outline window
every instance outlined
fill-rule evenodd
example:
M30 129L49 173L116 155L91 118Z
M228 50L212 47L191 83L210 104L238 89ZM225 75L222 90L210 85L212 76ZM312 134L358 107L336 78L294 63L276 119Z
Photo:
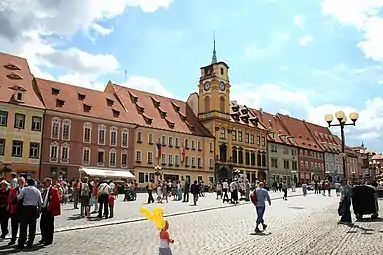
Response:
M85 122L83 128L84 128L84 132L83 139L84 143L91 143L91 134L92 124L88 122Z
M202 142L200 141L198 141L198 145L197 146L199 151L202 151Z
M40 144L38 143L30 143L30 148L29 157L34 159L38 159L39 157Z
M8 112L4 111L0 111L0 126L7 126Z
M174 155L170 154L168 156L168 164L171 165L173 164L173 156Z
M177 136L175 139L175 145L177 148L181 145L179 143L179 139Z
M195 150L196 149L195 145L195 141L193 140L192 139L191 144L192 150Z
M189 149L189 145L188 141L189 143L188 139L183 140L185 141L185 148L188 149Z
M249 133L245 133L245 142L248 143L250 142Z
M99 149L98 151L97 160L97 165L99 166L103 166L105 161L105 151L103 149Z
M69 146L67 145L62 145L61 150L61 162L64 163L68 163L69 159Z
M122 131L121 144L122 147L128 147L128 137L129 133L127 129L123 129Z
M56 143L52 143L50 146L50 162L57 162L58 156L58 144Z
M153 152L152 151L148 151L147 154L147 162L149 163L153 163Z
M109 163L110 167L115 167L116 165L116 152L115 150L111 150L109 154Z
M189 167L189 157L187 156L185 156L185 166L188 167Z
M197 178L198 182L202 182L203 181L203 177L201 176L197 176Z
M168 139L168 143L169 147L173 147L173 137L169 136Z
M237 139L237 131L236 130L232 130L232 141L236 141Z
M83 148L83 164L88 165L90 164L90 148Z
M126 151L122 151L121 156L121 167L123 167L123 168L127 167L128 163L128 155Z
M161 158L161 162L162 164L166 164L166 154L164 153L162 153Z
M33 116L32 119L32 125L31 130L34 131L41 131L41 127L42 119L41 117Z
M277 145L271 145L271 152L277 152Z
M105 140L106 130L106 126L104 125L99 125L98 128L98 144L103 145L105 145Z
M22 141L13 141L12 154L13 157L22 157L23 143Z
M210 152L213 152L213 142L210 142L209 145Z
M110 146L117 146L117 128L115 127L111 127L110 130L110 142L109 140Z
M162 137L162 146L166 146L166 137L164 134Z
M142 151L141 150L137 150L136 152L135 159L136 162L141 163L142 161Z
M174 155L174 157L175 165L178 166L180 165L180 162L179 155Z
M238 142L242 142L242 131L238 131Z
M261 141L261 146L264 147L265 147L266 143L266 139L263 135Z
M298 170L298 165L297 161L292 161L292 170Z
M139 131L137 133L137 143L142 143L142 133L143 132Z
M196 165L196 157L192 156L191 159L191 163L192 167L195 167Z
M221 128L220 131L220 138L222 139L226 139L226 130L223 128Z
M25 116L24 114L20 114L16 113L15 116L14 128L23 129L24 129L25 123Z
M55 118L52 119L51 128L51 138L54 139L59 139L59 134L60 124L61 120L60 119L55 117Z
M198 157L197 162L198 168L202 168L202 158Z
M149 133L148 136L148 142L149 144L153 144L153 133Z
M278 168L278 159L276 158L271 158L271 167L274 168Z
M284 169L289 169L289 161L288 160L284 160Z
M0 155L3 156L4 156L5 152L5 139L0 139Z
M209 158L209 167L212 168L214 167L214 159L213 158Z
M65 119L64 121L63 119L62 128L62 139L65 140L70 140L70 133L71 125L71 121L67 119Z
M257 135L257 145L260 145L260 135Z
M289 149L286 147L284 147L283 150L283 154L288 155L289 153Z
M250 144L254 144L255 142L255 138L253 134L251 134L250 137Z
M292 156L296 156L297 154L297 150L293 149L291 150Z
M139 176L138 181L140 183L145 183L146 182L145 179L145 174L141 172L139 172L138 178Z

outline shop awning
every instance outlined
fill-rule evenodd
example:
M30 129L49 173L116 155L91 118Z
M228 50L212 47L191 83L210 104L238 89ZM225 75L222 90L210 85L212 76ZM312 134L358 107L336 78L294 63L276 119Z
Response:
M89 176L100 177L119 178L135 178L135 177L130 171L124 170L110 169L102 168L82 167L79 170L79 172L82 172Z

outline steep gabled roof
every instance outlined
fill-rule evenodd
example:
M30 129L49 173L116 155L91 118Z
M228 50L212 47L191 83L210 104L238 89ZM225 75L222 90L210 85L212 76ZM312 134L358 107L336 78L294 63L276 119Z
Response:
M266 130L266 128L263 124L256 112L252 111L252 109L247 107L246 105L241 105L236 102L238 101L231 101L230 104L230 121L239 124L247 126L253 128L257 128L262 130Z
M309 122L305 122L306 125L309 130L318 143L319 144L323 147L326 152L335 153L340 153L341 151L340 144L338 144L330 130L326 127L320 126Z

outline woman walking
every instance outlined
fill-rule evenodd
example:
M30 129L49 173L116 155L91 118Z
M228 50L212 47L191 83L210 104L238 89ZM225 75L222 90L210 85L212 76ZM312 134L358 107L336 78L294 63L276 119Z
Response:
M182 199L182 192L181 185L180 181L177 181L177 193L178 199L176 200L181 201Z

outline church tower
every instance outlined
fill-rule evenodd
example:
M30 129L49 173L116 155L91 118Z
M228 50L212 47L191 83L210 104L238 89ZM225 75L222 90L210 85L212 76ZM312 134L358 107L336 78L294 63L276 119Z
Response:
M199 82L198 115L199 119L203 121L203 120L213 118L219 118L230 119L230 87L229 76L228 72L229 68L227 64L223 62L218 62L216 54L216 46L215 39L214 37L213 46L213 54L211 64L207 66L201 68L201 74Z

